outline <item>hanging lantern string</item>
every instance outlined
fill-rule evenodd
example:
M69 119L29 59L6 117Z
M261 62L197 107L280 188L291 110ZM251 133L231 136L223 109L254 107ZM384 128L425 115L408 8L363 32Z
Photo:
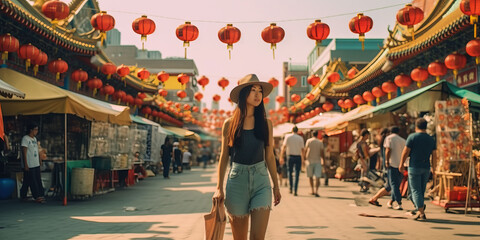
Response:
M226 23L243 24L256 24L260 23L281 22L292 22L307 21L311 21L320 17L312 17L312 18L285 19L281 20L268 20L246 21L228 21L212 20L190 19L189 20L193 22L215 23L228 24ZM406 5L402 3L403 4L398 4L375 8L365 10L361 10L353 12L343 13L331 15L321 17L319 18L323 19L339 17L344 16L350 16L358 13L359 12L370 12L382 10L397 7ZM185 19L173 17L162 16L151 14L148 15L152 17L170 20L181 21L185 21ZM108 10L108 12L112 12L136 15L142 14L143 13L124 11L112 10ZM86 9L97 10L92 8L84 8Z

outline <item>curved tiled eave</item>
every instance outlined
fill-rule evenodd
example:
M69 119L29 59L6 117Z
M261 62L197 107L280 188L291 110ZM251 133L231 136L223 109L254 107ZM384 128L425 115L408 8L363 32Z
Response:
M0 0L0 12L4 14L12 19L18 23L37 33L59 46L74 52L80 53L88 55L94 55L96 51L96 47L94 43L87 43L73 38L68 36L65 32L61 32L58 27L54 29L49 25L48 25L25 10L15 4L9 0Z
M396 62L400 62L404 60L415 56L420 53L429 49L437 45L447 39L453 36L464 29L469 26L469 17L465 15L459 10L456 10L450 14L440 21L428 31L414 40L400 46L391 49L387 57L391 60Z

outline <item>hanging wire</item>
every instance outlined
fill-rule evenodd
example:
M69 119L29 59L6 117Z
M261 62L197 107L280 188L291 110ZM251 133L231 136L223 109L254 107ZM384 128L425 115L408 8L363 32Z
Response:
M314 17L310 18L287 19L279 20L267 20L245 21L227 21L213 20L191 19L188 20L193 22L214 23L218 23L225 24L229 23L238 24L255 24L260 23L283 22L291 22L306 21L310 21L313 19L318 19L319 17ZM365 10L361 10L353 12L343 13L325 16L319 18L324 19L339 17L344 16L350 16L356 14L360 12L371 12L395 7L404 6L405 2L400 4L390 5L382 7L374 8ZM183 18L170 17L151 14L149 14L149 18L150 17L172 20L185 21L185 19ZM126 11L108 10L108 12L113 12L127 14L136 15L140 15L145 13L132 12ZM84 8L89 9L95 10L96 9L90 8Z

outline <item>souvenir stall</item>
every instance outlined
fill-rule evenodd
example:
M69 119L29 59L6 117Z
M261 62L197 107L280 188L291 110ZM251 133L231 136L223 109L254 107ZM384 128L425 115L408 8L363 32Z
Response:
M466 99L452 98L445 101L435 101L435 129L437 144L437 158L434 164L435 176L434 203L443 207L446 211L450 208L465 207L465 211L469 207L480 207L479 188L476 168L475 167L478 163L478 159L474 158L472 152L474 145L474 128L475 130L475 135L478 135L478 126L473 127L472 117L469 108L469 101Z

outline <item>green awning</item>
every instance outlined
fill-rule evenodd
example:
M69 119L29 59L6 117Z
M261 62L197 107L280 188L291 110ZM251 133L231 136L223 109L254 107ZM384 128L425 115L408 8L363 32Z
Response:
M359 113L349 118L347 121L352 121L367 116L371 114L382 114L394 111L399 109L407 104L411 100L424 93L428 91L438 91L450 95L456 96L460 98L465 98L470 101L470 111L480 112L480 95L475 93L458 87L444 80L443 80L404 94L370 109ZM333 126L327 126L331 128Z

